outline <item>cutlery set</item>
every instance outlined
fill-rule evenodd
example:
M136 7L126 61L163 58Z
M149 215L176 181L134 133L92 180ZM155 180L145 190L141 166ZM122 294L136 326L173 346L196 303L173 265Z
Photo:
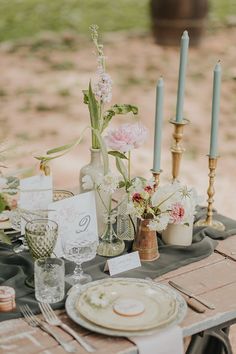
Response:
M42 313L45 321L40 320L36 315L34 315L32 311L28 305L24 305L20 306L20 310L26 321L30 326L34 327L38 327L50 335L63 347L66 352L73 353L78 352L74 345L66 341L51 328L54 326L59 326L73 337L87 352L91 353L95 351L95 348L71 328L60 320L54 312L50 305L45 303L39 303L39 306Z

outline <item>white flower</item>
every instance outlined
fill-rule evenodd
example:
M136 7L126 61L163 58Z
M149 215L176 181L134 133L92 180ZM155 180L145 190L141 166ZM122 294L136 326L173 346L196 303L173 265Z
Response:
M106 294L105 290L103 287L99 287L99 288L93 291L94 292L89 292L87 296L90 303L95 306L104 308L108 306L112 298L111 297L109 294Z
M82 188L85 190L89 190L93 189L94 185L93 181L90 175L85 175L82 179Z
M157 231L159 232L165 230L169 222L169 215L165 214L161 214L154 219L149 222L148 226L150 230Z
M115 192L117 189L119 184L120 178L116 175L115 175L110 172L109 173L103 176L99 176L97 181L96 182L98 185L98 189L111 194Z
M199 198L197 193L195 189L193 188L188 189L187 186L180 186L179 191L178 189L177 196L178 200L183 206L185 210L185 216L183 222L190 222L193 218L193 216L195 213L196 206L199 202Z
M177 197L177 193L179 186L176 184L169 184L162 187L159 187L155 193L153 195L151 199L152 203L153 207L157 207L161 210L159 211L166 211L170 208L171 204L172 204L178 201L176 197Z

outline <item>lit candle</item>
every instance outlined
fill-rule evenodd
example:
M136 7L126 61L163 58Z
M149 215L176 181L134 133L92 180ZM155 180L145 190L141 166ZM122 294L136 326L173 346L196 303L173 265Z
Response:
M155 172L159 172L160 170L161 150L161 141L162 131L163 111L163 107L164 87L164 82L162 77L158 81L156 91L156 103L155 124L154 145L153 171Z
M176 122L181 122L183 118L183 107L184 101L185 81L186 71L188 54L189 40L188 32L185 30L181 38L180 62L179 66L179 70L178 89L177 95L176 116Z
M212 158L216 158L218 154L218 130L219 120L220 102L220 98L221 78L221 66L219 61L215 66L214 71L213 88L212 109L211 128L211 132L210 149L209 156Z

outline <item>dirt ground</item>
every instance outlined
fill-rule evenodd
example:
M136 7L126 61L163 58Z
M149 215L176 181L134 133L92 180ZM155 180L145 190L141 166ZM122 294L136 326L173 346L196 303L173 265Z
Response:
M3 44L0 51L1 76L0 81L0 108L1 138L8 139L18 144L16 155L10 162L10 168L35 165L34 155L44 153L46 149L66 143L77 137L89 121L87 107L84 103L81 90L87 88L89 79L94 77L96 62L92 45L88 40L64 36L62 40L47 34L41 41L15 46L11 44ZM235 99L236 89L236 51L234 43L236 34L236 27L206 35L200 48L190 48L188 70L186 81L185 108L185 115L192 123L184 131L184 145L186 149L181 166L181 180L195 187L206 199L206 191L208 180L207 154L209 150L213 68L217 61L221 59L223 74L221 100L221 110L219 136L219 152L221 157L218 163L216 183L215 207L222 213L235 218L236 201L235 196L235 179L236 103ZM155 103L155 83L162 74L165 81L165 119L163 129L162 154L162 183L171 177L171 155L169 150L173 128L167 121L175 115L179 55L179 48L161 47L155 44L151 35L126 34L112 34L104 36L105 52L107 56L107 68L114 82L112 103L127 103L136 104L139 108L139 117L150 129L148 142L140 149L133 153L132 171L134 175L149 175L153 157L153 134ZM54 180L57 187L73 186L78 184L78 176L80 168L89 161L90 138L89 133L80 146L65 157L53 163ZM117 117L112 121L112 126L132 120L131 115L125 118ZM74 45L66 47L60 46L63 41Z
M10 169L32 166L37 170L38 166L33 156L44 152L49 148L64 144L79 136L82 130L89 122L88 108L84 104L81 90L87 88L89 80L96 69L96 61L91 43L87 40L67 35L59 39L50 35L46 35L37 42L26 42L19 46L8 43L2 44L0 51L0 122L1 126L0 138L17 143L17 150L12 153L12 158L8 163ZM216 184L215 206L221 213L236 218L235 178L236 174L235 162L236 152L236 49L235 45L236 27L207 34L199 48L190 48L185 99L185 115L192 123L184 131L184 145L186 149L181 166L181 180L194 187L206 198L208 165L206 156L209 150L213 68L217 61L221 60L223 72L219 137L219 150L221 157L218 162ZM151 35L119 33L104 36L105 51L108 58L107 70L111 75L114 82L112 103L130 103L139 106L139 117L150 129L148 141L143 147L133 153L132 174L148 176L152 167L153 151L153 136L155 101L155 86L159 77L163 76L165 83L165 119L163 129L162 154L162 184L171 177L171 162L170 147L173 128L168 121L175 113L179 55L179 48L164 48L155 44ZM79 169L89 161L90 138L89 133L78 148L71 153L52 164L55 185L59 188L78 185ZM116 117L111 126L128 121L133 118L131 116L124 118Z

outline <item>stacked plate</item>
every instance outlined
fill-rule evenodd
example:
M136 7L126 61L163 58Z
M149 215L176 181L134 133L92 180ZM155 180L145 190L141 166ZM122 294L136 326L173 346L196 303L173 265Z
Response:
M126 278L111 278L97 281L84 285L80 288L73 287L68 296L66 303L66 311L70 318L80 325L92 331L107 335L118 336L138 336L151 334L159 330L181 322L186 314L187 308L185 300L173 289L165 285L153 282L149 280Z

